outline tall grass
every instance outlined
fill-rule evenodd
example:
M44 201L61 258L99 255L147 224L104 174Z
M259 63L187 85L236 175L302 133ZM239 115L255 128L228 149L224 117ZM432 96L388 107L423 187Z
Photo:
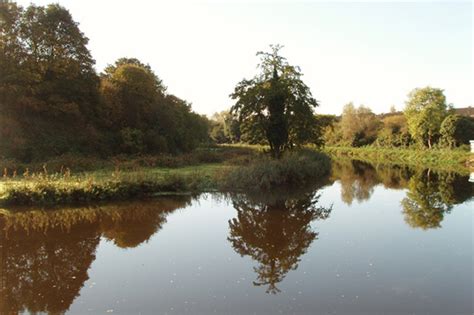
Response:
M91 175L80 175L72 176L59 173L52 174L38 173L21 180L9 179L0 181L0 204L7 205L45 205L68 204L79 204L99 201L122 200L127 200L142 197L149 197L163 192L170 193L194 192L215 189L217 185L214 179L214 172L182 172L178 171L170 172L149 172L145 170L129 172L114 171L106 177L95 177Z
M268 191L277 188L285 188L289 189L297 187L303 187L329 174L331 167L330 160L328 156L322 153L309 150L300 150L286 153L281 159L277 160L267 157L255 160L246 166L239 167L231 169L221 180L221 189L226 190L257 191Z

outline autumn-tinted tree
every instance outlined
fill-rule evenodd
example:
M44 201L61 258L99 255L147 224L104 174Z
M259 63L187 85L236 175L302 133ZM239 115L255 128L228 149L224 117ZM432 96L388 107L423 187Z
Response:
M438 138L441 124L447 115L449 110L443 90L436 88L426 87L424 88L417 88L410 92L408 101L406 103L404 113L407 120L409 131L412 137L421 144L430 148Z
M370 144L375 141L380 122L369 108L362 105L357 108L351 103L346 105L345 104L339 126L341 130L342 140L353 146L360 146Z
M251 79L245 79L238 83L231 97L237 101L230 111L238 116L241 123L241 130L257 136L263 135L270 147L272 156L279 158L283 151L296 145L317 141L318 133L316 122L313 111L318 104L312 96L310 89L301 79L302 75L299 68L291 65L279 53L281 46L271 46L272 52L260 52L256 54L262 58L259 65L260 73Z
M409 145L411 140L405 116L399 114L388 116L382 119L382 126L377 135L376 143L378 146L395 147L405 147Z
M101 85L100 89L101 95L100 121L106 131L110 143L116 145L111 147L112 151L130 153L174 153L190 151L207 139L208 124L207 119L192 112L189 104L175 96L167 93L162 82L149 66L133 58L121 58L114 64L107 67L101 77Z
M1 19L0 40L0 70L2 74L0 81L0 102L1 106L0 119L3 123L0 131L2 139L1 143L3 154L19 156L27 160L39 155L53 155L71 151L79 151L89 148L97 141L97 133L94 127L94 121L96 114L98 80L93 68L94 62L86 46L88 39L83 35L67 10L57 4L44 7L31 5L26 10L12 3L1 3L0 8Z
M94 62L87 47L88 40L80 30L68 11L59 5L50 5L46 7L31 5L25 9L13 3L0 2L0 157L11 157L27 161L69 153L108 155L126 153L178 153L191 150L208 139L208 122L206 118L193 112L189 103L168 93L162 82L149 66L133 58L121 58L114 64L107 67L99 79L94 69Z

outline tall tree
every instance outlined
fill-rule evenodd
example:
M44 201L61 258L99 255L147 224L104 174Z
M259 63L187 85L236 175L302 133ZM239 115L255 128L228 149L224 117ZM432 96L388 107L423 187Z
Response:
M446 103L446 98L442 90L437 88L426 87L424 88L418 88L411 91L404 111L407 121L409 130L412 137L421 144L425 145L431 148L437 138L438 138L441 124L448 114L448 107Z
M276 45L271 47L272 52L257 52L261 59L259 66L260 72L252 80L245 79L238 83L231 97L237 101L231 108L231 113L236 114L241 122L243 130L257 135L263 134L269 145L273 157L280 158L283 151L296 145L312 142L317 142L319 134L313 111L318 105L317 101L313 98L310 89L301 79L302 75L299 67L289 65L285 58L278 54L282 46Z
M0 8L1 19L0 32L0 69L2 73L0 84L1 122L12 122L11 126L2 130L1 136L12 136L19 139L24 152L20 153L8 142L2 144L2 151L7 154L20 155L27 159L37 155L61 154L67 151L78 150L88 147L95 137L94 124L98 94L98 79L93 68L94 62L87 47L88 40L80 30L68 11L59 5L50 5L46 7L31 5L26 10L12 3L1 3ZM79 135L76 130L83 130Z

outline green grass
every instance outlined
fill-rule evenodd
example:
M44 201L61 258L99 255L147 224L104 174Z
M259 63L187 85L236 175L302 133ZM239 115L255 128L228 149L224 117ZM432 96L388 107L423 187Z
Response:
M448 171L453 171L461 174L465 174L469 173L469 162L472 156L468 151L459 149L454 150L444 149L426 149L422 150L418 149L394 148L383 148L367 146L368 147L325 147L324 151L334 158L342 157L346 157L378 164L400 164L412 166L417 166L425 168L430 168Z
M302 188L322 179L329 174L331 167L331 162L329 157L325 154L307 149L285 153L281 159L276 160L269 157L260 158L243 167L231 169L221 181L223 189L232 190L237 190L249 192L266 192L282 188L285 190Z
M313 178L319 179L322 175L330 173L330 159L323 154L308 150L288 153L285 157L277 161L273 160L266 156L261 155L259 150L247 147L233 147L227 146L220 150L218 162L178 167L142 166L135 161L122 163L120 168L112 169L107 167L92 171L73 173L67 168L63 168L58 172L51 173L46 166L42 171L34 173L25 173L21 175L5 172L5 176L0 181L0 205L6 206L19 205L34 205L83 204L100 201L126 200L151 197L158 194L181 193L193 193L219 190L224 191L267 190L279 187L308 185ZM134 167L129 167L129 163L133 163Z
M221 173L237 165L245 164L259 154L255 149L244 147L211 147L198 150L192 153L175 156L160 155L156 156L116 157L106 160L101 160L94 157L73 156L69 155L56 158L47 162L37 161L32 163L24 164L9 160L0 161L3 171L3 175L0 179L0 204L9 205L37 205L78 204L99 201L122 200L147 197L162 193L184 193L214 190L218 189L218 179L223 177Z
M24 178L11 178L0 180L0 204L7 205L44 205L67 204L78 204L98 201L125 200L141 197L149 197L161 193L183 193L207 191L218 189L218 174L232 167L221 164L205 164L197 166L191 166L173 169L169 168L145 168L129 171L116 171L110 172L103 170L72 175L56 173L51 175L40 173Z

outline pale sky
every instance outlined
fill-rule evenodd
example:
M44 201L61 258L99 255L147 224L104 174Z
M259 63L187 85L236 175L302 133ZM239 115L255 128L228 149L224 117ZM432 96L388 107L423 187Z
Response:
M400 111L412 88L428 86L444 88L448 103L458 107L473 105L473 24L473 2L431 2L423 1L407 3L374 1L366 2L238 1L205 1L195 2L181 1L61 0L55 1L66 7L80 24L80 28L90 40L89 46L99 71L120 57L135 57L150 65L168 88L169 92L192 103L193 109L199 113L208 114L227 109L233 104L229 95L240 80L251 77L256 73L257 51L268 49L268 45L278 43L286 47L281 51L291 64L300 66L304 75L303 79L321 105L317 113L340 114L344 105L351 101L368 106L376 113L387 112L392 104ZM53 1L40 0L36 1L17 1L22 5L34 4L45 5Z

